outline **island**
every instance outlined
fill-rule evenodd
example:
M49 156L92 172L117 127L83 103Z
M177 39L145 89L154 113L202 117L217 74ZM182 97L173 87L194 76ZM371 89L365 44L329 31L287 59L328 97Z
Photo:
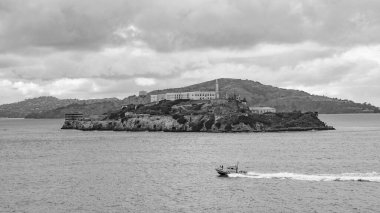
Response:
M334 130L333 126L329 126L318 118L318 112L302 112L298 111L288 112L274 112L258 113L252 112L244 101L233 99L189 100L191 99L179 99L177 100L162 100L146 104L141 104L137 105L131 104L125 106L100 118L95 119L89 118L85 118L80 116L67 118L64 122L62 129L74 129L87 131L94 130L131 131L154 131L177 132L266 132L293 131L324 130Z

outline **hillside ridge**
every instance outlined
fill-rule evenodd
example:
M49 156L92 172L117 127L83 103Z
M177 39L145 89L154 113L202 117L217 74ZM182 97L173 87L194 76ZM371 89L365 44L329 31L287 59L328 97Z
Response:
M300 111L304 112L313 111L326 114L341 113L380 113L379 108L368 103L356 103L352 101L335 98L331 98L324 96L313 95L303 91L290 89L285 89L263 84L257 81L226 78L220 78L218 79L221 96L237 94L246 99L249 106L265 106L274 107L278 112ZM42 118L63 118L64 114L73 111L80 111L89 114L97 114L102 111L106 113L124 105L131 104L145 104L150 102L149 96L153 94L176 92L215 90L215 80L211 80L200 83L178 88L172 88L150 91L146 97L130 96L124 99L112 98L83 100L75 99L60 99L50 96L44 96L9 104L0 105L0 117L13 117Z
M336 113L378 113L380 112L379 108L367 103L356 103L350 100L344 100L336 98L330 98L325 96L313 95L303 91L291 89L285 89L263 84L259 82L248 80L225 78L218 79L221 97L228 95L239 94L242 98L246 98L247 102L250 106L268 106L273 107L282 112L291 111L315 111L321 113L331 114ZM149 93L150 94L154 94L174 92L183 92L205 90L215 90L215 80L212 80L180 88L172 88L161 90L156 90Z

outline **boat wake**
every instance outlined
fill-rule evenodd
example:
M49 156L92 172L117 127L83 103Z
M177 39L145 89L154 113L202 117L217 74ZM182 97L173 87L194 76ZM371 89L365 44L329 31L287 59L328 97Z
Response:
M265 173L249 172L246 174L238 174L236 173L232 174L228 174L228 177L252 178L255 179L286 179L306 181L351 181L372 182L380 182L380 174L375 172L369 173L353 173L331 174L302 174L282 172L280 173Z

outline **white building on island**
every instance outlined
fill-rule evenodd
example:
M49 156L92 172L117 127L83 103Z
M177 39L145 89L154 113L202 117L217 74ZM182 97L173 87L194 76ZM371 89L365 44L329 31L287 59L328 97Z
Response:
M276 111L276 109L271 107L249 107L250 110L254 113L260 114L269 113L267 112L275 113Z
M218 99L219 97L219 93L218 80L216 80L216 90L214 91L197 91L187 92L171 93L167 93L161 94L151 95L151 102L155 102L163 100L176 100L181 99L200 100L205 100Z

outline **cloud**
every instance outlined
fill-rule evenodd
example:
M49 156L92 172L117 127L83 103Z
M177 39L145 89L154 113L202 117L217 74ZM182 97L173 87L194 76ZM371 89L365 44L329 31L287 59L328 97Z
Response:
M245 78L281 87L303 89L311 93L329 95L361 101L368 101L380 105L377 91L380 78L380 36L380 2L373 0L340 0L336 1L322 0L291 0L287 1L265 0L196 0L188 1L166 0L115 0L111 2L104 0L36 0L28 2L17 0L1 0L0 5L0 84L2 103L41 95L54 95L60 97L86 98L91 97L124 97L140 90L150 90L182 86L222 77Z
M106 47L118 45L123 42L132 42L136 40L141 40L157 51L174 51L198 48L208 48L223 47L244 49L262 43L296 43L311 41L326 44L349 46L355 44L379 42L380 22L380 2L373 0L367 0L359 2L355 0L335 1L292 0L288 1L264 0L245 0L237 1L223 0L183 1L179 2L174 0L140 1L130 1L116 0L111 2L104 0L84 0L79 2L72 0L36 0L32 2L27 2L19 0L3 0L0 11L0 34L2 38L0 42L0 51L21 51L27 47L36 48L49 48L65 50L98 50Z
M314 41L319 43L346 46L362 43L376 43L380 39L376 36L379 32L379 16L377 12L380 7L380 3L375 1L368 1L361 3L353 0L343 1L280 1L271 0L267 1L227 1L199 1L177 4L170 1L170 8L167 4L154 5L154 10L143 10L134 20L134 24L143 32L141 36L151 47L160 51L171 51L196 48L211 48L224 47L244 49L263 42L270 43L297 43L307 41Z
M0 25L0 34L3 38L0 42L0 50L5 51L22 51L25 47L40 48L49 48L66 50L70 49L83 50L94 50L112 44L113 35L110 33L129 20L129 16L133 15L134 12L130 6L130 2L126 1L116 0L111 3L101 0L85 0L80 2L72 0L38 0L31 2L26 2L19 0L4 0L2 5Z
M71 93L75 92L96 91L96 86L90 81L86 79L60 79L50 82L46 83L42 82L36 83L38 82L26 82L20 81L12 82L8 80L3 80L1 86L6 87L10 87L15 90L19 92L27 97L30 97L42 95L55 95L59 96L63 94Z
M151 78L136 78L135 81L136 84L140 86L148 86L155 85L156 83L155 79Z
M23 60L17 57L12 61L20 62L22 66L13 66L3 69L2 78L10 79L18 83L16 88L19 92L27 97L42 95L51 95L61 97L103 97L115 96L123 98L127 94L131 94L140 90L164 89L170 87L177 87L222 77L241 78L259 81L263 83L287 88L302 89L315 94L354 99L361 102L372 100L377 103L375 90L368 89L367 99L363 101L363 96L353 97L347 88L356 86L376 87L376 80L380 80L379 71L379 46L358 46L350 49L329 47L307 42L296 44L261 44L249 49L234 51L227 49L192 50L173 53L163 53L155 51L144 45L126 46L105 49L99 52L86 53L77 58L76 54L57 52L43 59L31 57Z

